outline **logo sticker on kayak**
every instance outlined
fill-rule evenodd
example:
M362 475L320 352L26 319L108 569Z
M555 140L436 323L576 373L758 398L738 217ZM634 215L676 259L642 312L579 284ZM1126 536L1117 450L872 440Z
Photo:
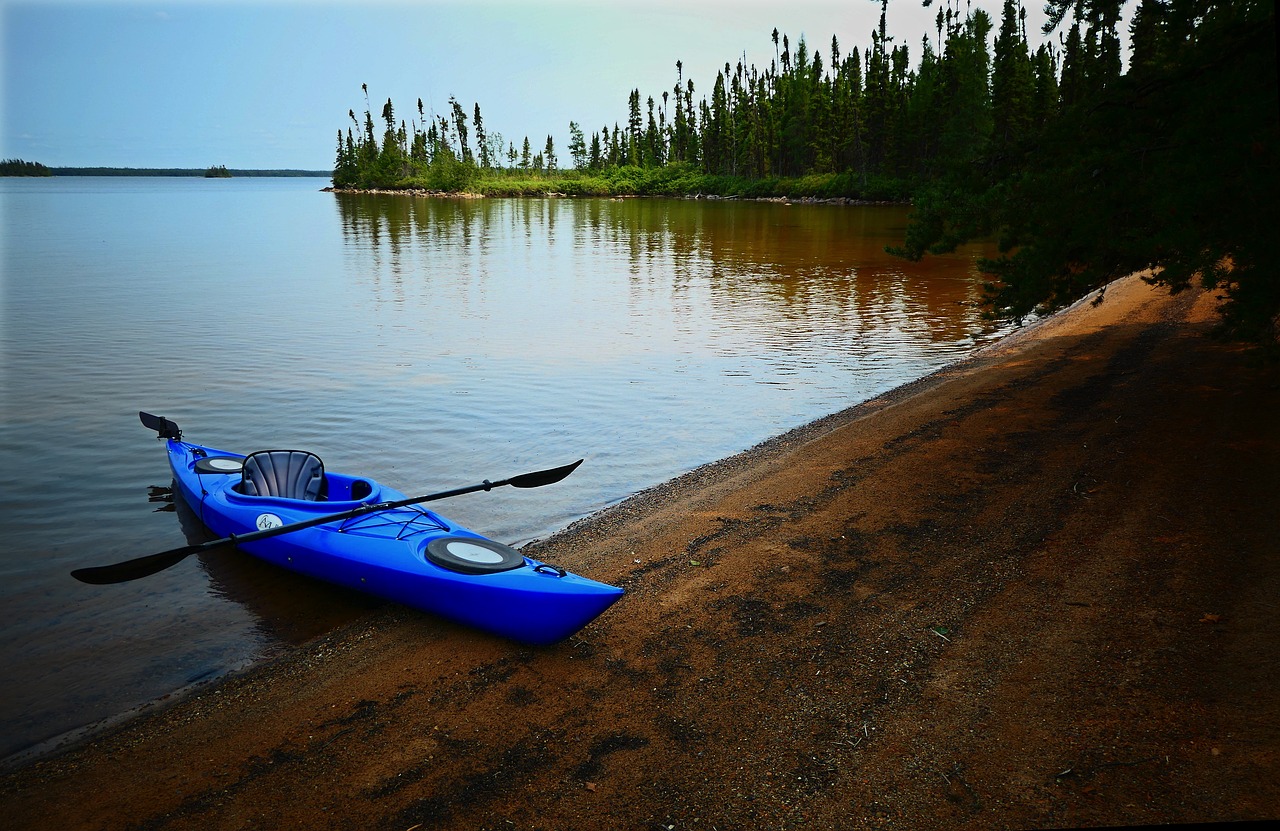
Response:
M269 513L265 513L258 516L256 522L256 527L260 530L266 530L281 527L284 523L278 516Z

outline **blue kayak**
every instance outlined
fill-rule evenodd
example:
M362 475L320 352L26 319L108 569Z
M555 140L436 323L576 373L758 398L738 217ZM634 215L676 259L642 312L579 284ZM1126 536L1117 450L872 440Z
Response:
M401 493L368 478L327 472L316 455L294 450L262 451L245 455L183 441L173 422L162 421L174 428L164 437L177 488L204 524L219 537L250 536L263 531L270 537L234 543L254 556L299 573L382 597L514 640L534 644L551 644L570 636L599 615L621 596L622 590L526 557L509 546L490 540L416 504L381 506L410 500ZM271 529L311 522L310 526L271 535ZM315 521L336 514L332 521Z

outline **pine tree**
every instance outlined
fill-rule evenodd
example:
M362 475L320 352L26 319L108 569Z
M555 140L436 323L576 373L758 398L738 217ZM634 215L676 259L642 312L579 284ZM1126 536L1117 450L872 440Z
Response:
M1060 95L1057 78L1057 61L1050 45L1042 44L1037 50L1034 61L1035 86L1032 110L1032 129L1037 132L1046 127L1058 112Z
M886 49L885 22L885 11L881 11L879 32L873 31L871 48L866 57L863 104L867 139L865 151L859 172L864 186L870 173L880 173L888 155L890 141L892 96L890 85L890 65Z
M385 131L381 149L378 155L376 180L380 186L391 186L406 175L405 154L402 150L401 136L397 128L392 101L388 99L382 110L382 117L385 123Z
M1081 33L1080 24L1078 20L1073 23L1065 41L1063 55L1063 62L1059 87L1060 97L1060 107L1065 108L1070 107L1085 99L1087 92L1087 56Z
M689 121L686 115L684 99L683 77L682 73L683 65L681 61L676 61L677 81L673 89L675 105L672 140L671 159L677 162L683 162L688 158L689 138Z
M1166 0L1142 0L1130 24L1130 37L1132 53L1130 64L1132 74L1145 75L1165 67L1167 60L1166 33L1166 20L1169 10Z
M467 117L461 106L454 98L450 97L449 102L453 118L453 128L458 138L460 159L465 163L470 164L474 163L474 158L469 145L469 131L467 125Z
M985 11L976 8L959 26L954 28L947 40L947 51L943 63L944 88L948 103L940 137L940 153L942 164L955 168L966 168L976 162L986 149L992 133L992 112L989 82L991 61L986 44L993 23Z
M991 76L991 93L993 112L992 152L998 158L1007 157L1023 144L1030 136L1034 119L1034 104L1036 92L1036 78L1026 42L1021 29L1021 16L1013 0L1004 0L999 33L995 41L993 66Z
M473 119L473 123L476 135L477 149L479 156L479 163L482 169L490 169L492 161L488 144L488 140L484 128L479 103L474 103Z
M684 104L684 117L686 132L684 148L684 161L695 163L700 161L701 155L701 137L699 133L695 113L694 96L696 89L694 78L685 78L682 97Z
M353 160L348 155L342 131L340 129L337 133L337 149L333 177L333 185L337 188L347 187L355 183L355 170Z
M569 151L575 169L583 169L587 163L587 149L583 132L577 122L570 120L569 129L570 134Z
M713 174L722 174L730 172L729 155L727 149L728 127L728 106L723 72L718 72L712 95L711 105L704 110L702 133L703 157L703 167L706 172Z
M641 126L640 94L638 88L629 93L628 112L627 146L626 150L627 164L634 165L640 164Z
M944 121L948 101L945 95L942 63L925 36L922 40L922 58L911 88L903 121L902 143L907 149L904 173L918 181L926 181L939 175L939 125Z
M543 156L546 170L553 173L557 168L557 159L554 152L553 136L547 135L545 147L542 156Z
M643 137L643 157L642 162L644 166L651 167L662 164L661 139L654 112L655 102L650 96L647 100L647 125Z
M593 133L591 138L588 165L589 170L599 170L602 166L603 162L600 133Z

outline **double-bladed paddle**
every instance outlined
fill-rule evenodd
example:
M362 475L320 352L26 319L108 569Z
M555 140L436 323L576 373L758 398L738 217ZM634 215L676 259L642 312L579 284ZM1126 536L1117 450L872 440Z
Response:
M223 538L141 557L109 565L78 569L71 572L71 576L84 583L99 585L121 583L148 576L174 565L192 554L226 545L245 543L277 536L299 530L375 512L384 511L426 502L439 500L508 485L518 488L533 488L553 484L567 477L582 463L581 459L576 462L556 468L528 473L495 482L485 481L479 484L401 500L361 505L352 509L291 524L240 534L233 534Z

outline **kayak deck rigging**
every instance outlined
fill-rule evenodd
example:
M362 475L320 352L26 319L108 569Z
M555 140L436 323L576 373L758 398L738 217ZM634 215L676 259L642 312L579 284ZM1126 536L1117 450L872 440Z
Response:
M335 530L340 533L358 532L397 526L401 526L394 536L395 540L406 540L422 534L434 534L450 531L450 526L435 514L427 510L410 506L389 511L372 512L348 518L342 521ZM402 513L410 516L401 517Z

